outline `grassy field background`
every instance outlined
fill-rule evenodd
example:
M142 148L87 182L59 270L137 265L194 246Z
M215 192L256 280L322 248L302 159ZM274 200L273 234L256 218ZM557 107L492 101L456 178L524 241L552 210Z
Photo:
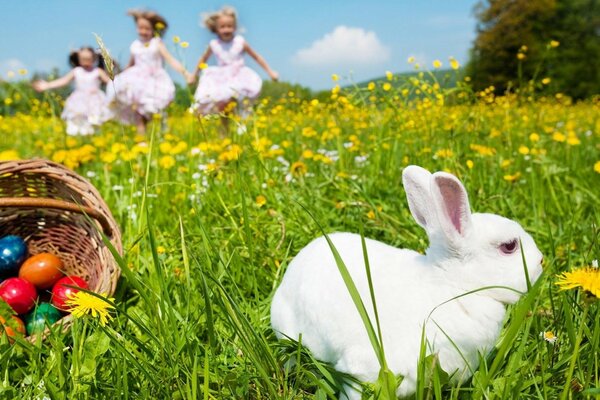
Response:
M474 211L496 213L518 221L532 234L544 256L544 273L534 291L509 310L502 335L495 351L484 357L473 379L460 387L444 382L444 374L434 368L423 372L418 398L487 398L491 399L596 398L600 395L599 366L600 318L597 301L578 291L560 291L554 283L561 272L592 264L599 256L600 212L600 102L591 100L574 104L565 96L509 95L495 98L491 90L473 94L464 81L445 89L434 77L410 75L343 90L336 85L326 100L299 100L292 92L276 101L262 100L248 121L240 121L233 115L228 134L221 134L219 118L200 119L179 109L170 109L168 118L157 117L143 138L130 128L110 123L91 137L66 137L62 121L56 116L61 104L50 95L40 101L12 93L0 123L0 159L45 157L69 166L91 181L105 198L122 229L125 252L120 262L123 272L114 300L113 319L104 328L93 318L77 319L69 333L53 332L45 341L33 344L20 340L11 345L5 337L0 345L0 398L99 399L169 398L178 399L334 399L340 387L339 376L295 343L277 342L269 323L269 301L291 258L321 231L302 206L306 207L327 232L352 231L396 246L425 251L426 235L411 219L400 178L403 167L414 163L432 171L443 170L456 174L466 185ZM28 102L28 112L9 112L21 102ZM542 336L550 331L557 340L551 343ZM246 133L236 133L243 122Z

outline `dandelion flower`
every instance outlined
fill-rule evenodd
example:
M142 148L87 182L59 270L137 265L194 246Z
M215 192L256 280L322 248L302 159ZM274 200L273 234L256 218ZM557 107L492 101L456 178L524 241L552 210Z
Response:
M391 90L391 84L387 82L385 83L384 83L382 87L384 91L388 91Z
M415 62L415 58L414 56L410 56L407 61L411 64Z
M172 42L176 44L178 43L182 40L181 39L179 36L174 36L172 40L174 41Z
M560 44L560 42L555 40L551 40L549 44L551 46L549 47L555 48L559 46Z
M331 79L333 80L331 81L337 82L339 80L339 76L336 74L332 74Z
M524 53L520 52L517 54L517 58L520 60L524 60L526 57L526 55Z
M600 271L598 268L590 267L585 267L577 269L568 272L564 272L558 276L558 280L554 283L559 286L561 290L567 290L579 287L595 296L595 297L600 298Z
M266 197L262 195L258 195L255 200L255 204L260 208L261 207L267 203L267 201Z
M185 41L183 42L181 42L180 45L182 48L186 48L189 47L189 42Z
M393 73L391 71L387 71L385 72L386 78L386 79L391 81L393 78Z
M114 298L107 298L105 293L98 295L102 297L97 296L84 291L78 291L70 296L66 301L66 304L69 308L69 310L73 316L79 318L90 314L93 318L97 318L102 326L106 326L107 321L113 317L109 313L109 309L114 309L114 307L106 301L114 302Z
M459 69L460 65L458 61L455 58L451 57L450 60L450 65L453 70L455 70Z
M292 164L290 168L290 172L295 175L305 175L307 172L307 166L301 161L297 161Z
M375 83L373 82L369 82L367 87L369 91L373 91L375 88Z
M594 171L600 174L600 161L597 161L594 165Z
M547 85L551 82L551 78L545 77L547 78L543 78L541 82L543 83L541 84Z
M437 69L442 67L442 62L441 61L436 59L436 60L433 61L433 67Z

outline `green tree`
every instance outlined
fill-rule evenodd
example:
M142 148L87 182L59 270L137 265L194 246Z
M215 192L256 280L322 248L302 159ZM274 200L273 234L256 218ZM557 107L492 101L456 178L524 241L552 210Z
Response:
M562 92L576 98L581 98L600 93L600 2L596 0L487 0L478 2L475 11L478 21L477 34L471 53L471 58L467 72L471 76L475 89L480 90L491 85L495 86L497 93L523 86L532 79L551 78L551 83L546 90ZM561 44L557 47L552 47L548 44L552 41Z

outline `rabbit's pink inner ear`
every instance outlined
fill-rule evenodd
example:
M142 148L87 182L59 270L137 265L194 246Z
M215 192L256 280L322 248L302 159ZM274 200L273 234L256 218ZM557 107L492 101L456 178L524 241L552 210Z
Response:
M435 180L442 198L443 210L454 229L463 237L470 226L470 208L467 194L464 188L456 178L443 176L436 176Z

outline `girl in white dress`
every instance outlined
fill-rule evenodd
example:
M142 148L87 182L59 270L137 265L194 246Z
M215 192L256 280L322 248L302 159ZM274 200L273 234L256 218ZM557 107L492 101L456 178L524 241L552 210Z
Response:
M101 58L91 47L84 47L72 52L69 57L69 62L74 68L61 78L49 82L42 80L33 83L34 89L40 92L65 86L74 81L75 89L66 100L61 117L66 123L66 131L68 135L87 135L95 133L95 128L107 120L108 116L105 103L105 93L100 89L101 83L109 83L109 78L106 72L98 66L99 61L103 66Z
M136 125L140 134L145 132L146 124L153 114L161 113L171 102L174 98L175 88L173 81L163 67L163 59L188 80L192 79L192 75L168 51L161 39L168 25L165 19L157 13L149 11L130 10L127 14L134 18L139 38L130 45L131 56L130 61L126 69L115 77L113 84L107 86L108 101L113 115L125 123L132 123Z
M217 38L210 41L209 46L199 60L194 78L201 72L199 83L194 96L195 101L192 108L203 114L219 113L223 111L226 105L233 101L241 105L245 99L254 100L259 94L263 82L256 72L244 65L244 53L248 54L264 69L271 79L278 80L278 73L270 68L264 59L249 46L242 36L236 34L237 24L237 18L236 11L230 7L224 7L220 11L209 14L204 21L205 26L212 32L216 34ZM217 66L206 67L205 63L213 53L217 61Z

